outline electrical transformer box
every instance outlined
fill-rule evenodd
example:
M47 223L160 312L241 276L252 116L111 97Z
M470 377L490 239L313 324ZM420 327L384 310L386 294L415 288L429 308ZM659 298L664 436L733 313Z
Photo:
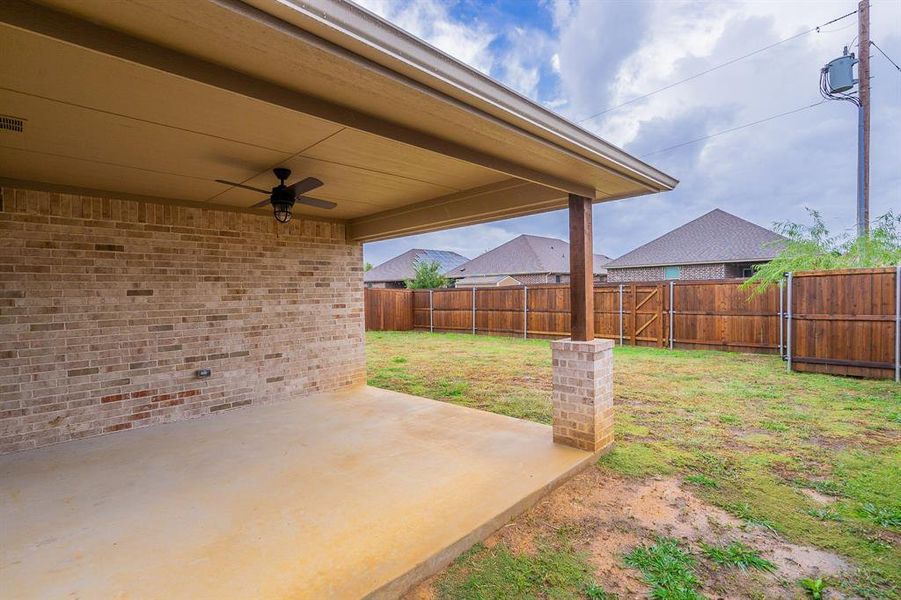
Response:
M853 67L858 61L853 54L840 57L829 62L826 66L828 84L830 93L838 93L845 92L853 88L858 82L853 76Z

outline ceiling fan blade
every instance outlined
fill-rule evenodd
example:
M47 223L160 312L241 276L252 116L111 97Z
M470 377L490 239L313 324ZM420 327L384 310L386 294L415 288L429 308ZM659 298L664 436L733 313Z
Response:
M217 179L216 182L232 186L250 190L266 194L270 194L271 192L270 190L266 190L250 186L244 184Z
M296 202L302 204L314 207L326 209L334 209L337 205L336 203L329 201L316 199L303 196L296 197Z
M262 207L271 203L271 199L268 199L261 201L251 206L250 208L257 208Z
M322 181L313 177L309 177L294 183L288 187L296 196L300 196L323 185Z

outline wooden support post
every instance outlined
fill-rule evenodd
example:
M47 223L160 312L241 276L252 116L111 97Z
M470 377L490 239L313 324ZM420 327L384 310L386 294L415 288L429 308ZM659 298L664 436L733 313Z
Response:
M571 340L576 341L590 341L594 339L593 254L592 221L592 199L585 197L569 194L570 270L571 322Z

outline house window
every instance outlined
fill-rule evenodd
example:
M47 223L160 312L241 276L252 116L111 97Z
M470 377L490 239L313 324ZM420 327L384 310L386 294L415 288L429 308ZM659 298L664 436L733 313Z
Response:
M561 276L559 275L555 275L555 283L561 283Z
M681 266L668 266L664 268L664 279L668 280L672 280L679 279L681 275Z
M739 273L741 277L746 278L753 276L755 271L752 264L744 264L739 266Z

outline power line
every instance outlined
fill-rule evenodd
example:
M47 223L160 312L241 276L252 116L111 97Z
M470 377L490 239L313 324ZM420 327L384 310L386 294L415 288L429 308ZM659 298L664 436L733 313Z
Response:
M875 42L871 40L870 44L878 50L900 73L901 71L901 67L884 52Z
M788 111L780 113L752 122L741 125L708 135L645 154L641 155L642 159L651 156L709 139L761 124L779 118L810 109L825 103L826 99L821 101Z
M831 20L827 22L771 44L720 64L701 72L695 74L619 104L605 109L575 122L580 124L617 109L692 80L740 61L770 49L808 34L812 32L817 31L821 28L851 16L857 13L856 10Z

